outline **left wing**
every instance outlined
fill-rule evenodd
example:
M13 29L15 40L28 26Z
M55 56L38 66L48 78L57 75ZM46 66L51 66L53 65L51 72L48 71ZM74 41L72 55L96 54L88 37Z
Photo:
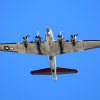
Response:
M61 47L60 48L59 41L54 41L52 46L54 51L54 55L56 55L68 53L80 51L91 49L98 48L100 47L100 40L90 40L76 41L76 43L74 47L72 43L72 42L68 40L64 41L63 42L63 46Z
M0 51L4 51L11 52L21 53L34 54L42 55L46 55L45 48L45 41L41 42L41 44L40 49L39 47L38 49L35 42L28 42L27 51L23 43L10 43L4 44L0 44Z

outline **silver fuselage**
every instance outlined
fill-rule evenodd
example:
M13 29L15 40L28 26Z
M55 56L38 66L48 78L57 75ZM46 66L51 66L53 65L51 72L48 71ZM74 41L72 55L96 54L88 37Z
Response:
M54 52L53 51L53 47L52 47L54 39L53 38L53 34L50 28L48 33L46 30L45 34L46 40L46 49L48 50L46 50L48 53L49 60L50 64L51 72L53 76L54 81L55 80L57 80L56 73L56 57L54 56L52 56Z

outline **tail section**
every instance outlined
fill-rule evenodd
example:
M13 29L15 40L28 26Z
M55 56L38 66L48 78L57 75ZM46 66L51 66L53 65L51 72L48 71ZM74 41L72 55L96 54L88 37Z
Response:
M47 69L42 69L29 72L33 75L53 75L51 73L51 69L49 68L45 68Z
M58 68L57 66L56 71L58 75L61 74L66 74L77 73L79 71L75 69L62 68Z
M53 75L54 77L52 70L51 72L51 68L45 68L47 69L42 69L29 72L33 75ZM75 69L62 68L58 68L57 66L56 70L56 74L59 74L57 75L62 74L67 74L75 73L79 72ZM52 78L55 80L56 80L56 78Z

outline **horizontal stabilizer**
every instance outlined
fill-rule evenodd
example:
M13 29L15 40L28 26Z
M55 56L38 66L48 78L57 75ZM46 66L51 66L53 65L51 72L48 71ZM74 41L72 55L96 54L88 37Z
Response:
M42 69L29 72L33 75L53 75L51 73L51 69L49 68L45 68L47 69Z
M45 68L47 69L42 69L29 72L33 75L52 75L51 70L51 68ZM56 73L59 74L65 74L76 73L79 72L75 69L62 68L58 68L57 66L56 71Z
M75 73L79 72L75 69L62 68L57 68L56 71L58 75L61 74L67 74Z

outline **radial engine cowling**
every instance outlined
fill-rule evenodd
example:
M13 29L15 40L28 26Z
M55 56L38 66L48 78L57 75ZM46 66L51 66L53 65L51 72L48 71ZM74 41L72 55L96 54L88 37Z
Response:
M62 35L58 35L58 41L62 41L63 40L63 36Z
M71 35L71 41L76 41L76 35Z
M41 41L41 37L39 35L35 37L35 41L37 42Z

